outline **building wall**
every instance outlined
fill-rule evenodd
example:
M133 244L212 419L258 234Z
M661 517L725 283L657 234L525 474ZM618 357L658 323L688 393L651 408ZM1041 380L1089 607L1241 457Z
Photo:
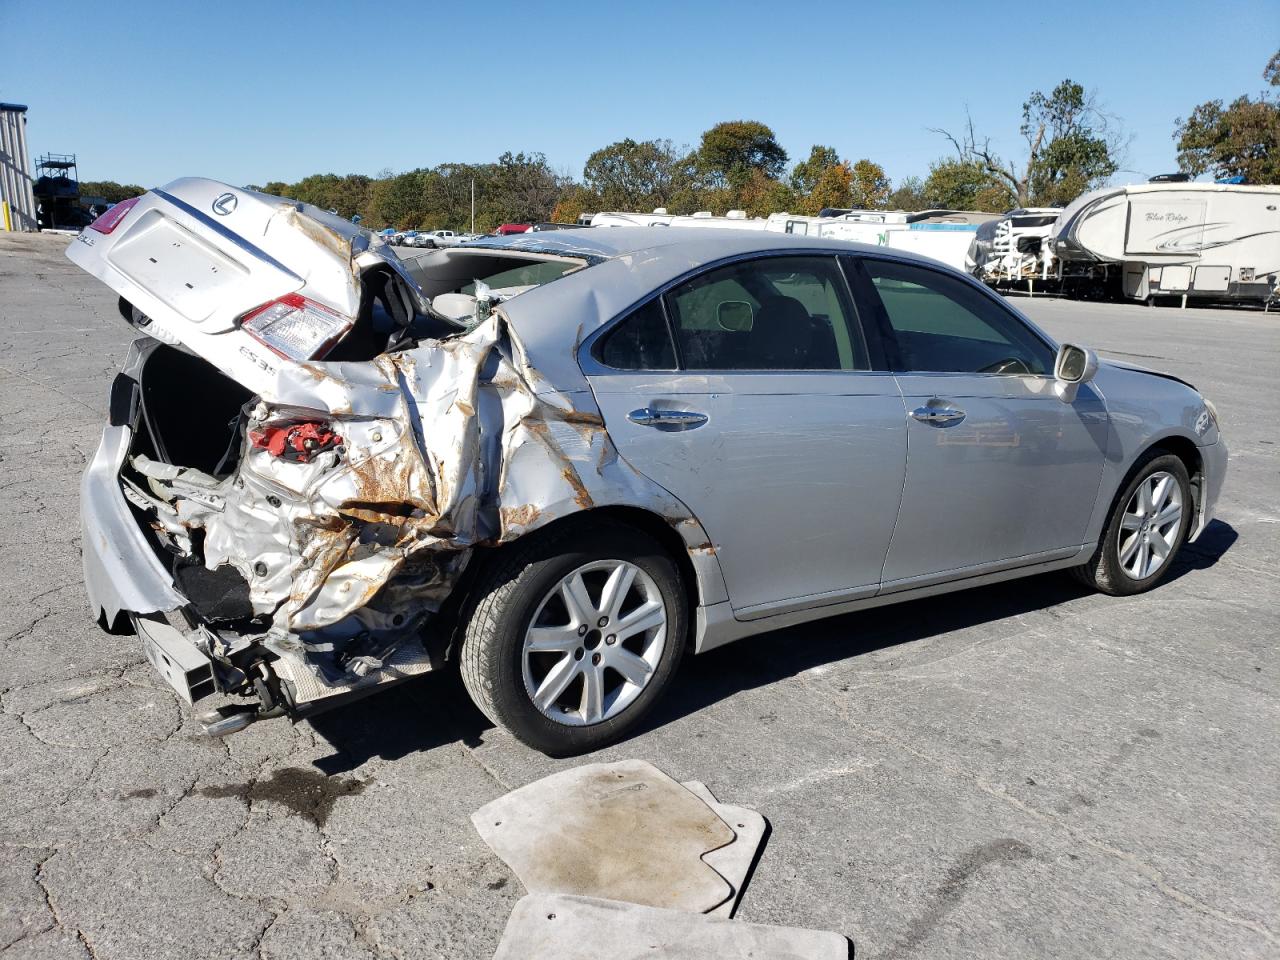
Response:
M0 200L9 203L11 228L16 231L34 231L38 228L29 154L26 139L26 107L12 104L0 104ZM6 226L0 216L0 231Z

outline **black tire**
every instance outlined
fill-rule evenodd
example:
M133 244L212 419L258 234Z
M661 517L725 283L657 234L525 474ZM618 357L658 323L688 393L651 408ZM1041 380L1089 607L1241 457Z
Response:
M1157 449L1150 452L1138 463L1113 503L1099 546L1087 563L1070 571L1074 577L1086 586L1112 596L1125 596L1141 593L1153 588L1163 581L1173 566L1177 553L1185 543L1195 511L1188 472L1184 463L1175 455ZM1125 573L1121 566L1119 538L1121 522L1126 506L1140 485L1154 473L1162 471L1172 475L1180 487L1183 507L1181 521L1167 559L1154 573L1144 579L1136 579Z
M459 659L462 679L471 699L488 718L526 744L553 757L572 756L600 748L621 738L640 721L668 687L686 647L688 624L687 598L678 566L652 537L633 527L613 520L580 520L535 533L504 548L479 575L471 596L475 598L465 619ZM522 658L525 634L546 595L567 575L585 564L603 560L622 560L638 566L656 584L665 608L667 628L665 644L653 673L634 701L613 717L591 725L571 726L553 721L536 707L525 687Z

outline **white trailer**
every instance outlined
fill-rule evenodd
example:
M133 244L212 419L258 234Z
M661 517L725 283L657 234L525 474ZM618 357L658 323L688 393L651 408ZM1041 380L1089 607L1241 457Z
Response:
M918 212L853 210L837 216L810 216L776 212L767 218L748 218L742 210L731 210L723 218L704 211L688 215L669 215L665 209L659 208L651 214L623 212L605 212L594 214L590 219L591 227L630 226L659 226L758 230L845 240L907 250L929 256L957 269L964 269L966 255L979 225L1000 215L959 211L931 210Z
M1058 258L1065 291L1103 292L1149 302L1161 296L1180 297L1184 306L1188 299L1267 303L1276 300L1280 272L1280 187L1209 183L1177 182L1141 184L1095 191L1079 198L1059 215L1049 243Z
M669 215L665 208L657 208L650 214L614 211L597 213L590 217L590 227L642 226L663 226L763 230L767 226L764 218L748 218L744 210L730 210L724 217L716 216L707 210L689 215Z
M771 216L767 228L858 242L906 250L928 256L957 269L964 269L966 255L981 224L999 215L965 211L928 210L916 212L892 211L855 211L835 217L800 218L778 213ZM805 230L800 229L801 221L807 221Z

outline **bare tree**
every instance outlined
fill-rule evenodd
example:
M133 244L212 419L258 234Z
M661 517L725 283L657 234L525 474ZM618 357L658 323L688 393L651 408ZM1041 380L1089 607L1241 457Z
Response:
M1036 90L1024 104L1020 132L1028 145L1025 162L1021 167L996 155L989 137L979 138L967 107L965 126L958 135L942 128L929 128L951 142L961 162L976 165L995 183L1005 188L1020 207L1034 202L1061 202L1063 190L1077 192L1097 185L1118 170L1129 142L1115 116L1102 109L1095 91L1086 92L1081 85L1065 79L1048 95Z

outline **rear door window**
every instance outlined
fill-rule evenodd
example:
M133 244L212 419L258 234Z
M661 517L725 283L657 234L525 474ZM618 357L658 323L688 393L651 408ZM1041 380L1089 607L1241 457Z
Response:
M682 368L691 370L868 370L867 354L837 261L826 257L770 257L723 266L696 277L669 292L665 298Z

